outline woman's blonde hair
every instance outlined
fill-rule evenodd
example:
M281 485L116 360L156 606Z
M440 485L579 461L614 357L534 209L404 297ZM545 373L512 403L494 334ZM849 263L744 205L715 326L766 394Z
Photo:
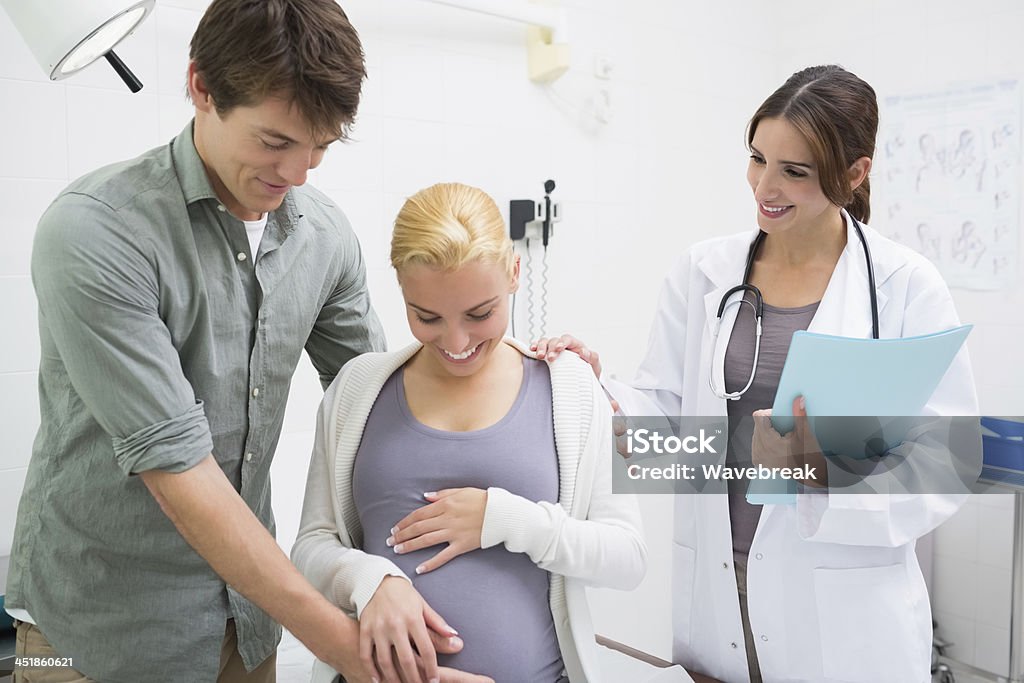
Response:
M480 189L458 183L439 183L418 192L407 199L396 217L392 239L390 257L392 265L398 273L410 264L420 264L450 272L469 262L482 261L501 265L511 274L514 269L513 247L500 212L493 199Z

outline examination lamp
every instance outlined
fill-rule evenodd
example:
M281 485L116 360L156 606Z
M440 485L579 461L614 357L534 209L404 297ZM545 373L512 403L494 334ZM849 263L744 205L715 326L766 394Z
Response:
M112 50L135 29L152 10L156 0L16 0L0 0L3 7L51 80L60 80L71 76L101 57L106 59L133 93L141 90L142 84Z

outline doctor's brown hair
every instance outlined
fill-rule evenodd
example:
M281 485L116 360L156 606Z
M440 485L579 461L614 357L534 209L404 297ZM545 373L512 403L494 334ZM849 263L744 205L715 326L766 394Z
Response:
M362 82L366 75L364 54L358 35L336 0L214 0L205 12L191 41L190 56L210 93L221 118L238 106L254 106L269 96L284 97L297 107L315 133L346 138L358 107Z
M853 162L862 157L873 158L878 124L878 110L875 92L869 84L837 65L807 67L794 74L762 104L751 119L747 129L747 145L751 144L759 121L768 118L781 118L796 127L810 147L823 192L832 203L844 208L857 220L867 222L870 217L870 188L868 177L852 192L847 173Z

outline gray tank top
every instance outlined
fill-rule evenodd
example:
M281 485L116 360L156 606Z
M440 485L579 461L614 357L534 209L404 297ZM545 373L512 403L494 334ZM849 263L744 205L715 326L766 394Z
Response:
M498 683L557 683L563 668L549 601L549 573L537 567L526 554L509 552L501 545L462 554L432 572L417 577L414 568L442 550L443 544L398 556L385 543L391 528L406 515L424 505L423 492L460 487L499 487L533 501L557 502L559 486L558 464L554 440L550 375L546 363L523 357L523 381L515 403L503 419L486 429L468 432L447 432L421 424L410 412L404 390L402 368L386 381L369 415L354 465L353 496L364 535L364 551L391 558L410 578L423 597L465 639L464 651L453 655L438 655L439 664L491 677Z
M755 410L772 408L786 356L794 331L807 329L818 307L819 302L796 308L780 308L765 304L762 323L762 336L757 370L751 387L737 400L727 401L729 424L729 436L726 460L728 464L748 465L752 462L751 449L753 430L752 414ZM748 380L753 362L756 323L752 308L744 304L740 308L726 351L725 362L725 390L732 392L743 388ZM745 563L758 523L762 506L749 504L745 497L748 482L744 480L730 480L728 484L729 509L735 561ZM753 303L753 297L748 291L744 297Z

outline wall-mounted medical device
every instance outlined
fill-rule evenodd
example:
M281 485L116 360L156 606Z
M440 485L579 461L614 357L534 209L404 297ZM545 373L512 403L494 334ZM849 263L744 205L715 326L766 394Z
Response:
M112 50L152 12L154 0L1 0L2 5L43 69L51 80L60 80L71 76L103 56L133 93L140 91L143 85Z
M545 194L543 200L537 201L527 199L510 201L510 236L513 241L527 239L540 239L545 248L553 234L553 224L561 220L560 204L551 200L550 194L555 188L555 181L548 179L544 184Z
M521 199L510 200L509 219L510 238L517 244L522 255L522 271L520 277L527 303L529 328L528 334L531 341L546 333L547 295L547 247L554 233L554 223L561 221L560 203L551 200L551 194L555 188L555 182L549 179L544 182L544 196L541 200ZM541 249L541 262L539 272L539 283L535 283L536 278L532 263L534 250L530 245L539 245ZM515 316L513 307L513 336L515 336ZM535 284L539 284L537 297L534 293Z

